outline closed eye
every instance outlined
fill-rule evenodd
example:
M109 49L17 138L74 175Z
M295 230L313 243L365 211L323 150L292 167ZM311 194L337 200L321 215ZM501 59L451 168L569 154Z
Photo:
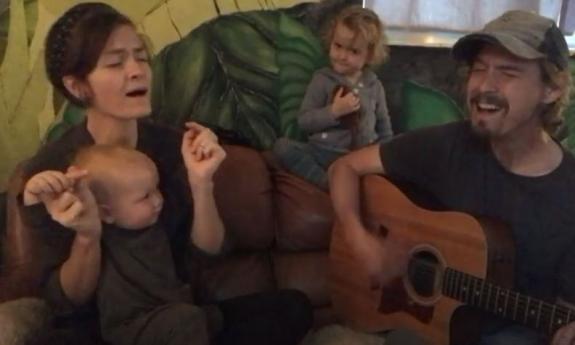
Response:
M505 76L514 77L515 77L519 76L522 72L523 71L519 68L515 67L502 67L504 68L500 68L500 69Z
M482 65L479 65L475 64L471 67L470 71L473 72L481 72L486 70L486 67Z
M119 61L115 62L111 62L106 64L105 66L108 67L113 68L117 67L121 67L123 63L122 61Z
M142 50L143 51L138 51L135 53L135 57L137 61L146 62L150 61L149 60L149 57L146 51Z

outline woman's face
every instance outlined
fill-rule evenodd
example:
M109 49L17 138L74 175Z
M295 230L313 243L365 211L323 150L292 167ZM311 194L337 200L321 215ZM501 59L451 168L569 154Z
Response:
M100 115L112 117L118 119L134 119L149 115L151 111L150 98L150 92L151 72L148 55L143 42L133 27L129 25L121 25L112 31L95 67L88 75L84 84L90 100L88 108L88 112L95 112Z

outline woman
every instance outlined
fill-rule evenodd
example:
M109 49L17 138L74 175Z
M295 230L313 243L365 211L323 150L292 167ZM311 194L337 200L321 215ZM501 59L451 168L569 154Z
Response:
M68 168L71 159L79 148L94 144L123 145L134 148L148 155L158 167L160 188L165 198L165 209L170 211L167 235L179 278L185 279L185 253L190 243L207 253L219 252L224 236L224 230L213 196L213 175L226 155L211 130L194 123L188 123L185 135L143 120L151 112L150 99L151 73L146 48L130 20L108 5L97 3L84 3L72 7L53 25L46 40L45 58L48 77L56 90L60 91L69 101L85 109L86 121L64 133L59 139L44 146L25 167L26 191L21 199L24 218L34 229L41 245L38 256L40 283L44 296L57 312L57 326L62 329L81 329L82 324L94 331L95 308L90 308L98 285L102 255L101 232L85 206L94 200L81 185L86 172ZM222 302L201 317L191 317L192 326L211 330L214 344L296 344L309 328L311 320L309 303L303 294L291 290L275 293L241 297ZM124 341L131 344L180 344L205 343L198 338L190 339L162 337L162 332L177 333L178 329L170 319L186 328L186 313L159 318L161 322L151 323L139 333L147 335ZM55 332L45 338L55 342L86 343L86 330ZM34 188L33 182L40 174L54 184L64 183L71 192L56 195L49 190ZM55 211L81 225L74 232L51 219L47 210ZM64 173L66 179L56 178L57 173ZM179 168L182 174L174 174Z

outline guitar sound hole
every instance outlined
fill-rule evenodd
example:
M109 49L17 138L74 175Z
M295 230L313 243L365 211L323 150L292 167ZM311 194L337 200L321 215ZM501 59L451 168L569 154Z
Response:
M411 259L408 266L408 277L410 283L417 294L424 297L429 297L433 296L435 288L435 284L440 267L438 259L432 253L423 251L415 254Z
M387 237L389 233L389 229L386 227L382 225L379 225L378 230L378 235L384 238L386 238Z

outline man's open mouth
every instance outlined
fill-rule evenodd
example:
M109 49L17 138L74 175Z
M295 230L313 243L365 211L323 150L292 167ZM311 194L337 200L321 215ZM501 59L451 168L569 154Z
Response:
M477 110L484 112L493 113L494 113L502 109L503 108L499 106L494 104L487 103L483 103L477 102L476 105Z
M477 111L482 113L493 114L503 110L508 109L508 104L506 99L499 95L495 93L491 92L486 92L484 93L479 93L473 96L470 101L472 105Z

